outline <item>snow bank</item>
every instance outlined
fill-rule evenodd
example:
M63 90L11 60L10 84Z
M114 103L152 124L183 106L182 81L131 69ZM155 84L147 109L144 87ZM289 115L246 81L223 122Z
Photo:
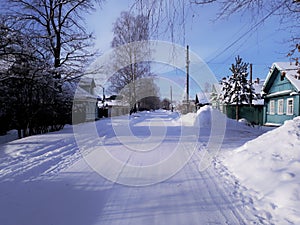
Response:
M199 109L195 115L194 113L194 125L196 126L200 126L200 128L204 127L208 128L211 127L212 123L212 119L217 120L217 124L219 119L220 122L224 121L226 124L226 129L227 131L232 130L248 130L250 131L255 129L251 129L253 128L249 126L243 120L235 121L237 120L227 118L227 116L220 111L216 109L214 109L210 106L204 106ZM191 118L192 120L192 116L188 116Z
M269 210L276 224L300 224L300 208L299 210L300 197L300 116L293 120L287 121L280 127L266 133L253 140L248 142L239 148L233 151L229 151L224 154L223 162L228 168L240 181L243 185L257 194L260 201L259 208Z
M225 115L218 110L213 109L211 106L203 106L205 107L201 107L196 113L190 113L182 115L181 116L181 120L183 125L187 125L204 127L208 127L211 125L212 115L213 114L214 119L215 117L219 117L223 119L227 119Z
M8 131L6 135L0 136L0 144L8 143L9 142L17 139L18 137L18 135L17 130L10 130L12 131Z
M190 113L182 115L181 115L179 119L177 120L180 120L182 124L183 125L190 126L194 126L195 121L196 117L196 113Z

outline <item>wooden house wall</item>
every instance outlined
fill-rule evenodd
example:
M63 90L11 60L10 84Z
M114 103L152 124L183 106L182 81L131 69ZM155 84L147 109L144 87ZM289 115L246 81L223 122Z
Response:
M239 119L244 118L249 122L252 123L259 125L262 125L263 123L263 105L256 105L252 106L246 105L241 105L243 106L239 106ZM227 105L225 110L226 112L227 117L232 119L236 119L236 106L234 105Z
M271 85L270 89L268 94L279 92L281 92L287 90L293 90L295 89L287 78L283 77L283 80L281 74L277 69L274 72L273 78L274 79L270 80L269 85Z
M295 90L295 88L287 78L283 76L279 70L275 68L271 77L267 85L269 85L267 87L269 90L265 98L264 121L264 123L269 124L277 124L279 125L284 123L284 121L292 119L295 117L300 115L299 96L300 95L292 95L292 96L288 93L284 94L283 95L284 91L291 92ZM293 99L294 103L293 114L291 115L287 115L287 103L288 99ZM279 100L283 99L283 113L279 113L278 110ZM270 101L274 101L275 105L274 106L274 113L270 112ZM273 96L267 96L271 94L275 95Z

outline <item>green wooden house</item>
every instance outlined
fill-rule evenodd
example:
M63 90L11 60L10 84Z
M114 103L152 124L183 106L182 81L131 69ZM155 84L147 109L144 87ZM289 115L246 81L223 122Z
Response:
M253 82L252 86L254 89L254 93L257 99L253 99L251 105L246 103L242 104L238 107L239 113L239 118L242 119L246 119L249 123L257 125L263 125L263 115L264 103L264 99L262 99L261 93L263 84L263 80L261 80L258 78ZM235 104L232 104L228 105L224 105L222 110L226 113L227 117L232 119L236 119L236 106Z
M300 75L300 67L298 63L282 62L273 63L271 70L268 74L263 86L262 91L265 100L264 115L263 121L265 125L280 125L284 123L284 121L292 119L300 115Z
M251 105L246 103L239 106L239 118L241 118L246 119L249 123L253 124L262 125L263 123L263 115L264 101L261 96L261 92L263 83L264 82L257 78L253 83L253 85L257 99L253 99ZM210 95L210 102L213 108L219 109L222 112L227 115L227 117L232 119L236 119L236 105L234 104L223 104L220 100L219 96L221 92L222 88L222 84L217 84L212 86L212 92Z

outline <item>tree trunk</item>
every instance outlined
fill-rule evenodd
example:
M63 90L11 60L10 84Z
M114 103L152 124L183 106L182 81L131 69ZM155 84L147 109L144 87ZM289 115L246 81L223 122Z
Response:
M239 106L240 105L236 104L236 119L238 122L239 118Z
M21 139L22 137L22 129L20 128L18 128L18 139Z

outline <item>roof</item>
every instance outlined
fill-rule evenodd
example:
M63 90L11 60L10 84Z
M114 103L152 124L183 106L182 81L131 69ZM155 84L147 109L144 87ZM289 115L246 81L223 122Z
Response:
M74 96L74 100L96 99L97 99L97 96L93 95L86 91L82 88L75 82L64 82L62 87L64 91L65 91L71 95Z
M87 86L92 88L96 87L96 86L95 82L93 78L86 77L82 77L82 78L79 83L79 86Z
M198 100L200 104L204 104L209 103L209 100L208 99L210 95L209 93L199 92L195 94L198 96Z
M76 92L74 98L74 100L92 99L96 100L97 98L97 96L91 94L86 91L82 88L78 86L77 87Z
M281 73L284 72L285 72L285 76L297 90L299 93L300 91L300 74L297 72L300 70L300 66L295 65L295 63L287 62L276 62L272 64L272 67L269 73L268 74L266 79L263 85L263 89L261 90L264 90L272 75L276 67Z
M259 83L253 83L252 87L254 88L256 94L260 94L262 90L264 82L264 80L260 80Z
M255 105L264 105L264 99L255 99L257 100L252 100L252 104Z
M108 100L110 101L105 101L104 104L102 102L98 102L98 107L106 106L111 107L116 106L120 106L129 107L129 103L119 100Z
M217 92L215 93L220 94L222 90L222 84L218 83L216 83L212 85L212 92Z

